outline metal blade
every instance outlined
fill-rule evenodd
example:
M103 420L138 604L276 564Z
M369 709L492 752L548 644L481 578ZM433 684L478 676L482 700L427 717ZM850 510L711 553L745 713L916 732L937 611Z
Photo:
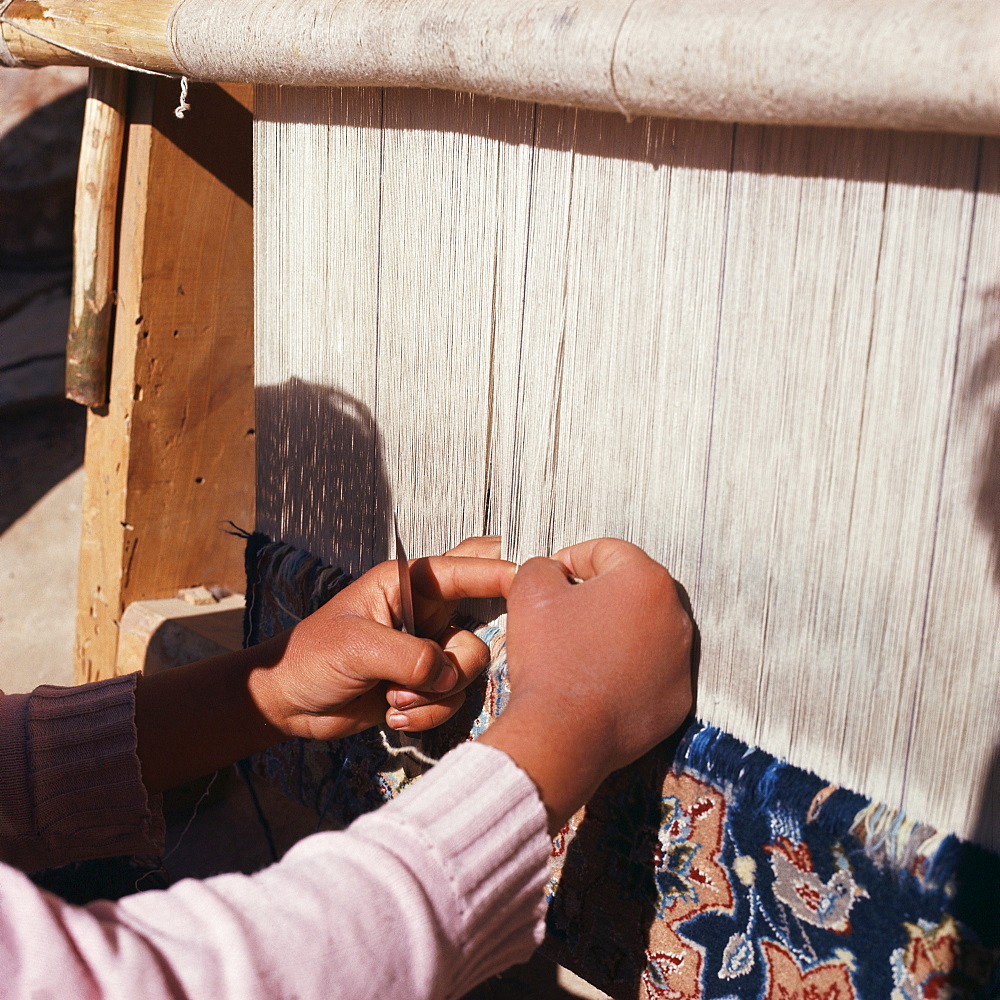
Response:
M395 544L395 554L399 579L399 584L403 630L410 635L416 635L411 581L407 556L401 538L397 519L394 514Z

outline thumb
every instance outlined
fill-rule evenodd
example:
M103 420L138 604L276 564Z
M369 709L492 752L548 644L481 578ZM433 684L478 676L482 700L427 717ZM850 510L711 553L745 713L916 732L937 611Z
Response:
M514 605L521 603L540 604L556 599L564 594L571 585L569 581L566 568L555 560L543 557L536 557L525 562L518 570L512 583L509 600Z
M451 660L437 643L430 639L411 636L370 620L363 622L355 632L349 649L344 651L345 665L357 680L373 684L384 681L413 690L438 693L450 692L458 680L458 671Z

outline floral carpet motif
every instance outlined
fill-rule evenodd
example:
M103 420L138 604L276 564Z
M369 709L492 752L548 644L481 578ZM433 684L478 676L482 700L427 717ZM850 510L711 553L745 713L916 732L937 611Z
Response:
M630 767L615 773L554 840L550 863L547 954L619 1000L959 1000L1000 999L1000 857L937 832L857 794L835 786L694 720L681 733ZM398 792L420 772L388 751L377 732L332 744L294 741L254 759L253 766L334 825L344 825ZM260 641L316 609L349 580L299 550L255 536L248 541L248 642ZM491 649L491 668L470 692L466 707L445 726L424 736L420 748L432 758L481 733L504 707L508 693L503 618L477 631Z

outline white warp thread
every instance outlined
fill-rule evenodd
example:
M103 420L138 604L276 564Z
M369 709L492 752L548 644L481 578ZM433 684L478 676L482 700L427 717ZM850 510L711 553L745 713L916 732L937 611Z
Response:
M413 557L443 551L469 534L497 533L516 561L589 537L617 534L645 547L688 588L702 634L698 714L735 736L933 825L1000 848L1000 800L983 799L1000 739L1000 496L1000 141L956 136L681 122L522 104L436 90L264 88L258 88L255 139L258 527L358 572L387 556L393 510Z
M284 84L445 88L515 99L650 115L719 120L931 129L989 134L1000 131L1000 23L993 0L774 0L764 3L730 0L534 0L426 0L401 4L393 0L303 0L291 5L279 0L179 0L168 22L168 40L176 60L191 77Z

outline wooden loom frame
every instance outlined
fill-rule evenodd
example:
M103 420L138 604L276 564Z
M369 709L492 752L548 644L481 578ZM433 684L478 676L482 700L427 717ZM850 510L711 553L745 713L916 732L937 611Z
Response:
M130 601L171 595L180 587L213 582L238 590L242 576L237 545L218 530L226 517L252 527L252 379L248 379L252 338L250 219L246 190L232 176L232 167L249 161L249 120L225 115L226 99L200 100L198 129L178 129L171 112L177 97L177 83L133 76L125 155L118 195L117 304L110 399L106 411L94 410L89 419L76 671L79 681L113 672L120 616ZM177 76L183 72L166 37L175 0L153 0L138 7L127 0L62 0L43 6L29 0L11 0L3 9L2 37L9 51L24 64L115 64ZM193 376L211 387L208 404L191 413L183 388ZM213 158L213 147L236 141L239 154ZM197 205L197 210L178 213L177 203ZM197 523L213 533L193 533ZM216 399L226 399L226 408L212 406Z
M197 85L193 88L206 129L184 129L173 113L177 100L177 81L132 73L127 106L125 147L117 193L117 293L108 402L88 414L74 674L78 684L111 676L116 672L120 621L132 602L171 597L181 588L213 583L241 594L244 584L242 541L227 534L229 520L248 530L253 526L254 491L251 153L252 87Z
M198 128L178 127L172 111L179 98L176 82L133 77L127 113L127 148L117 192L117 310L109 403L90 415L76 671L80 682L108 675L116 668L119 621L131 601L170 596L180 587L209 582L242 589L241 544L224 535L222 521L232 517L247 529L253 526L252 260L247 168L250 160L246 90L203 87L192 93ZM154 0L142 17L150 16L137 35L125 21L102 24L100 57L174 73L180 71L162 44L161 30L173 0ZM27 61L80 62L81 58L26 34L21 40L4 25L8 46ZM28 0L15 0L7 12L33 17ZM89 34L68 32L63 41L77 48ZM189 399L185 388L197 382L199 400ZM66 8L93 8L75 1Z

